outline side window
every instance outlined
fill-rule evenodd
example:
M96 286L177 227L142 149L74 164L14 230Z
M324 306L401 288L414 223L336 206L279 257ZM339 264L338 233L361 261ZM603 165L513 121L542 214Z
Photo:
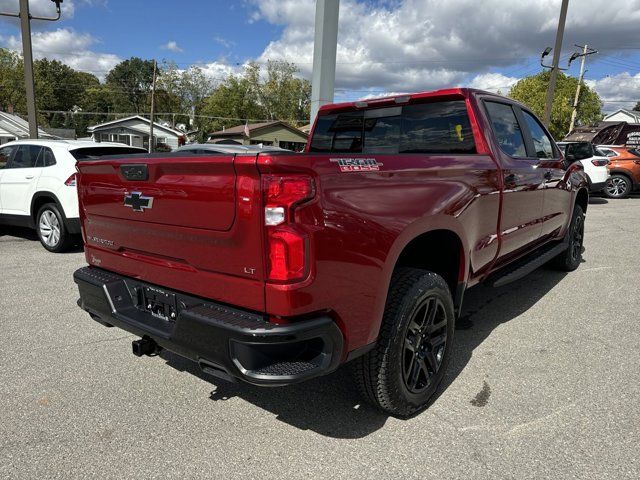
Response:
M5 168L11 159L11 158L13 154L17 148L16 146L9 146L1 148L0 149L0 169L1 169Z
M537 158L555 158L554 150L552 145L552 141L542 128L537 119L532 116L529 112L523 110L522 112L533 141Z
M408 105L403 108L400 153L420 153L443 154L453 153L470 154L476 153L475 143L465 101L453 101Z
M592 148L591 144L587 143L569 143L566 148L566 161L573 162L587 159L593 156Z
M41 146L27 145L20 145L17 149L10 164L9 163L9 168L32 168L36 166L38 157L42 148Z
M42 147L37 160L36 167L47 167L52 166L56 164L55 157L51 149L47 147Z
M527 155L523 136L518 122L514 112L510 105L496 102L485 102L486 106L493 128L495 134L501 149L508 155L515 157L526 157Z

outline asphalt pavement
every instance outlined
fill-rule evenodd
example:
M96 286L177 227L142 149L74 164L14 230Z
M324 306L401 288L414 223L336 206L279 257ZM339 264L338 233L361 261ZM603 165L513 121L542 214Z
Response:
M407 421L388 417L361 402L347 369L294 387L265 389L242 384L232 384L202 375L194 365L168 353L156 358L135 358L131 353L132 334L98 325L76 306L77 292L71 273L85 263L82 251L56 255L47 253L28 230L0 228L0 478L322 478L389 478L640 479L640 253L640 197L623 200L592 199L587 216L584 262L575 273L564 274L545 268L514 284L498 289L478 287L467 294L464 316L456 333L454 358L439 396L428 410Z

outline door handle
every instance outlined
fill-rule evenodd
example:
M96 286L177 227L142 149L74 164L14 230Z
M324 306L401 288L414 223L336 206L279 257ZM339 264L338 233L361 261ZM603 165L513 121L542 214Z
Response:
M552 172L551 170L547 170L544 175L545 180L548 181L552 180L553 176Z
M26 177L24 178L29 180L34 178L34 176L32 175L31 175L24 176Z

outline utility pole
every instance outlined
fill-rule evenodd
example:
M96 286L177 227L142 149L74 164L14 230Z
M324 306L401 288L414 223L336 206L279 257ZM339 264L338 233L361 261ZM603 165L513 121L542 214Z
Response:
M547 91L544 114L543 121L546 126L549 127L551 120L551 114L554 94L557 80L557 76L559 68L559 63L565 26L569 0L562 0L561 10L560 15L557 32L555 44L553 61L551 71L551 76Z
M56 6L57 17L41 17L31 16L29 10L29 0L19 0L20 9L20 13L6 13L0 12L0 16L6 16L20 18L23 50L23 57L28 118L29 128L29 134L31 139L38 139L38 130L33 67L33 61L30 23L32 19L50 21L56 21L60 19L61 15L61 10L60 5L64 0L51 0Z
M334 96L338 29L339 9L339 0L317 0L316 9L313 66L312 82L311 111L310 123L314 123L318 110L322 105L333 102Z
M579 102L580 93L582 84L584 79L586 58L589 55L597 53L597 50L589 50L588 45L584 44L582 55L574 53L571 58L569 63L576 58L581 57L581 62L580 71L573 108L570 125L568 134L572 132L574 128L577 115L577 109Z
M150 122L149 150L149 153L153 153L155 145L154 144L154 120L155 98L156 77L157 63L155 59L154 60L153 76L152 85L151 99Z

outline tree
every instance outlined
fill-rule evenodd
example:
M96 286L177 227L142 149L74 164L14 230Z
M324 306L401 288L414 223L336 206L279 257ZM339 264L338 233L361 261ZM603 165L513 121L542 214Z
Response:
M560 72L558 75L556 89L554 95L551 116L551 125L548 126L551 133L556 139L561 139L568 133L578 79L573 77L567 76ZM509 93L510 97L525 104L539 117L543 116L547 89L550 78L550 72L546 71L536 75L523 78L514 85ZM577 125L589 125L602 119L601 109L602 103L597 93L589 87L583 83L581 89L580 97L577 110Z
M633 108L633 111L640 111L640 102L639 100Z
M11 108L17 111L22 111L26 110L26 101L24 79L24 74L22 58L17 54L6 49L0 48L0 110L8 110Z
M308 118L310 111L311 86L309 82L296 76L298 71L295 65L282 61L268 61L265 73L258 63L250 63L246 65L243 72L238 75L229 75L203 102L202 113L209 116L256 120L262 119L283 120L293 124L298 123L300 119ZM217 120L208 123L209 129L219 129L223 126L237 125L241 120Z
M148 103L148 97L151 91L153 79L154 62L151 60L143 60L135 56L116 65L108 74L106 78L106 82L116 96L116 107L123 112L134 112L139 113L146 111L146 107Z

